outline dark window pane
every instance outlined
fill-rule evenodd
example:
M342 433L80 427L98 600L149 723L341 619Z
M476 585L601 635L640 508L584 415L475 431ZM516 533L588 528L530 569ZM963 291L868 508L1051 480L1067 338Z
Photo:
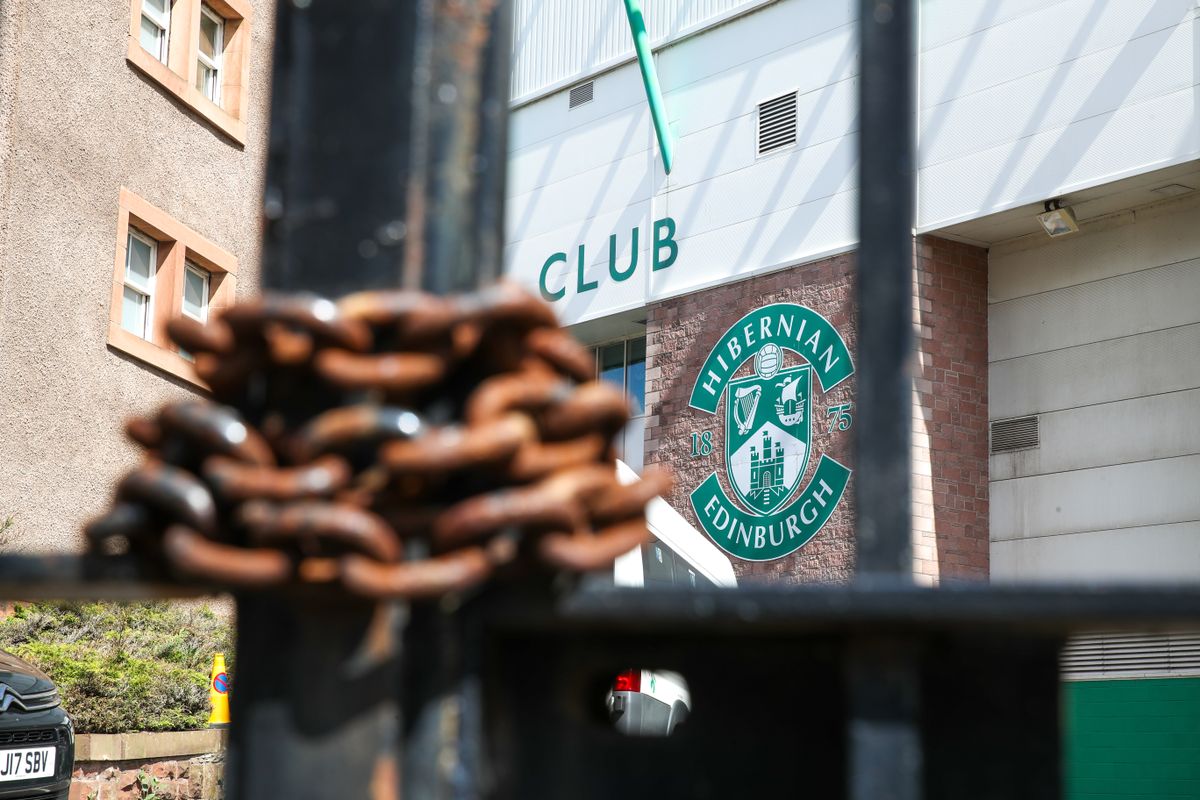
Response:
M643 580L645 586L671 586L673 582L674 555L668 547L657 539L653 539L642 547L643 563Z
M691 588L715 586L712 582L699 573L693 568L685 563L682 559L677 557L676 570L676 580L678 584Z
M634 416L644 414L645 390L645 373L646 343L644 337L628 341L628 375L627 386L633 409Z
M600 380L612 383L618 388L624 390L624 342L619 342L615 344L604 346L600 353Z

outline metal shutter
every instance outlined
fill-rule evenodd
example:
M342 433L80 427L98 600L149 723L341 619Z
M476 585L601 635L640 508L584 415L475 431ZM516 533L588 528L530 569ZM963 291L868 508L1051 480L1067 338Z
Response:
M1112 632L1073 636L1062 652L1060 665L1064 679L1075 680L1134 677L1200 676L1200 630L1164 633L1146 633Z

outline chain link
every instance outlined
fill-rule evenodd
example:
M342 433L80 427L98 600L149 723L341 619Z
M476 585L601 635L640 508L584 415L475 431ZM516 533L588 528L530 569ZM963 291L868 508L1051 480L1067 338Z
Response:
M632 485L618 482L612 442L629 417L628 402L620 390L594 379L593 357L560 328L547 304L505 284L476 293L448 298L413 292L368 292L335 303L313 296L271 295L226 309L204 325L183 317L169 323L171 339L193 356L196 372L211 388L215 402L194 400L168 405L152 417L130 420L126 433L146 451L143 463L119 482L111 510L86 528L90 548L105 552L127 549L185 579L209 581L235 588L262 588L296 583L335 584L364 597L431 598L539 567L580 572L603 568L647 538L644 505L671 486L667 474L652 469Z

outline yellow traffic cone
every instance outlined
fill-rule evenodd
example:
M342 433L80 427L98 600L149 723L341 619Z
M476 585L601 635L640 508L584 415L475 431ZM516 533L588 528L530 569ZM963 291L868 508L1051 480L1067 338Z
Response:
M230 678L226 670L225 657L223 653L214 654L210 683L210 698L211 712L209 720L209 728L215 728L227 727L230 721L229 698Z

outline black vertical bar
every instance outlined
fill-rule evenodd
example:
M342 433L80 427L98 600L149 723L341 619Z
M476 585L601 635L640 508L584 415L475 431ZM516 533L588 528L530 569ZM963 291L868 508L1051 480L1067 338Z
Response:
M849 694L849 714L847 736L849 799L854 800L919 800L923 795L923 756L919 720L920 692L920 662L914 646L898 639L864 638L850 643L848 652L846 688Z
M417 169L425 186L422 201L427 220L426 234L420 242L421 263L438 266L422 270L422 287L436 294L473 289L498 279L502 263L510 63L511 59L511 11L504 0L423 0L434 7L432 36L425 40L430 46L421 63L430 76L426 95L417 99L425 104L428 123L422 128Z
M447 0L286 0L278 3L269 153L264 205L263 287L268 290L312 292L335 298L356 291L405 287L443 292L472 288L500 272L509 38L489 36L489 26L507 18L496 3ZM231 800L259 800L266 797L398 799L401 779L400 606L372 604L324 591L309 590L269 595L245 594L238 597L238 686L235 692L227 780ZM413 654L420 668L465 673L458 660L447 666L443 650ZM459 630L443 624L442 639L453 644Z
M416 57L423 26L430 24L420 2L311 0L300 2L278 2L269 148L264 207L266 225L263 257L263 284L266 289L303 290L334 297L360 290L401 286L407 240L421 225L409 208L414 179L412 172Z
M911 501L910 488L912 313L913 127L914 123L913 48L913 10L910 0L862 0L860 7L860 155L858 287L858 398L856 488L858 526L856 567L860 576L885 576L911 579Z
M860 137L858 293L858 421L856 427L857 579L911 582L911 450L912 268L914 80L914 11L910 0L860 0ZM853 800L917 800L923 794L923 762L920 718L920 655L913 646L885 638L864 636L851 641L847 655L848 718L847 735L849 797Z
M427 235L419 242L425 263L440 265L424 271L420 285L436 294L471 289L499 278L502 264L512 12L507 2L487 0L465 3L452 0L435 0L433 45L422 60L431 78L424 100L429 118L419 169L427 190L423 198L429 220ZM482 598L476 597L462 604L414 603L405 633L401 699L404 709L403 796L431 800L471 800L487 795L488 772L484 760L481 682Z
M472 289L499 276L501 259L510 26L498 0L463 2L448 0L295 0L279 3L269 155L264 207L266 225L262 283L269 289L306 290L332 297L374 288L421 288L438 293Z
M335 797L369 797L375 800L398 800L399 709L394 695L398 672L398 609L388 604L374 605L324 592L296 594L238 595L236 682L232 695L230 744L225 781L230 800L254 800L271 797L322 800Z

